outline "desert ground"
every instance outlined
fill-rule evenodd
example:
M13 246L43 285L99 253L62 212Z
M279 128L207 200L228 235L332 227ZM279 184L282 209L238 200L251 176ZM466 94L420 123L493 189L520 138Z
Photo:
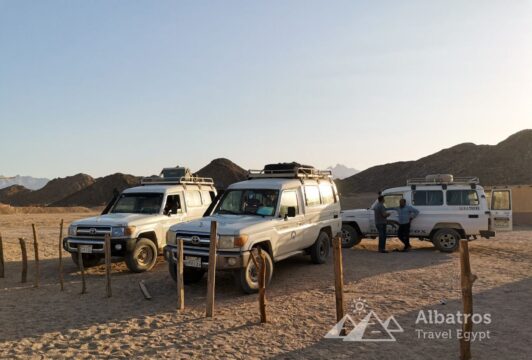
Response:
M458 359L459 344L455 332L461 325L415 324L420 310L436 310L447 315L461 310L458 253L448 254L437 252L430 243L413 240L413 249L410 253L393 252L386 254L376 253L376 240L365 240L358 246L343 251L346 308L355 319L356 301L360 299L383 320L393 315L405 332L395 333L396 342L349 342L323 338L335 324L335 309L332 258L324 265L314 265L304 256L277 263L272 281L267 290L269 324L259 324L257 295L243 295L235 286L229 273L219 273L216 282L216 306L214 319L205 318L206 279L185 288L186 311L176 312L176 286L171 280L162 256L154 271L132 275L118 258L113 264L111 299L105 296L104 265L88 270L87 294L81 295L80 276L69 255L65 252L65 292L59 292L58 269L59 220L65 218L65 229L71 221L89 215L85 213L23 214L0 215L0 232L3 237L6 262L6 278L0 278L0 358L119 358L322 359L326 358L389 359ZM489 332L490 338L471 343L474 359L529 359L532 351L532 316L530 310L532 294L532 230L518 229L510 233L500 233L494 239L473 241L470 245L471 266L478 279L474 285L474 312L491 315L491 324L474 325L474 331ZM20 284L21 262L17 237L31 238L31 223L36 224L40 237L41 287L33 288L33 253L30 245L28 283ZM451 339L423 339L420 333L448 331L452 332ZM154 298L149 301L142 297L138 284L143 279ZM388 242L388 250L401 248L399 241L395 239Z

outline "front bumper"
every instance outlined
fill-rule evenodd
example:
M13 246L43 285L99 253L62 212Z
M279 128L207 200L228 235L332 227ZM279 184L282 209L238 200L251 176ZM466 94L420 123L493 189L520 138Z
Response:
M250 255L249 251L242 251L238 252L234 251L230 251L218 250L216 256L216 270L236 270L245 267L249 261ZM209 254L208 249L195 250L189 249L184 249L184 259L188 256L201 258L201 269L208 269L209 263ZM163 250L164 258L174 266L177 262L177 252L178 254L177 246L173 245L166 245ZM184 264L184 268L188 266Z
M67 237L63 239L63 246L64 250L70 253L77 253L77 249L78 245L91 245L93 254L105 254L104 245L105 243L103 239L99 239L78 237ZM136 238L111 238L111 256L124 256L128 252L133 251L136 242Z

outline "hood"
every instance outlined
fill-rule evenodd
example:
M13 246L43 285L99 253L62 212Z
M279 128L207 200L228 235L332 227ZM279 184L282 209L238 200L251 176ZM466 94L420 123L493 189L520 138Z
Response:
M363 217L367 217L367 216L370 212L373 213L373 210L365 209L354 209L350 210L343 210L341 213L342 219L359 218Z
M236 235L248 232L255 232L256 229L271 223L276 218L270 217L266 217L251 215L246 216L238 215L215 215L184 223L176 224L169 229L174 232L184 231L186 232L209 233L211 221L217 221L218 225L218 234L227 235Z
M76 226L83 225L91 225L114 226L127 226L136 225L140 223L145 225L149 219L153 219L154 222L159 220L160 214L155 214L151 215L143 214L119 213L114 214L108 214L82 219L74 222L71 224Z

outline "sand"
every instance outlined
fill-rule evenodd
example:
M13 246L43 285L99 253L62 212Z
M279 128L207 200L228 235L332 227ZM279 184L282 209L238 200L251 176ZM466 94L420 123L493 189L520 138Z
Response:
M269 324L259 324L257 295L244 295L234 285L233 279L227 272L217 275L216 306L214 319L204 318L206 279L185 289L186 312L176 313L176 288L168 274L166 264L162 258L152 272L140 274L131 274L118 258L113 265L112 284L113 298L106 298L103 265L88 271L87 294L81 295L80 275L65 252L65 292L59 292L57 267L58 225L61 215L67 223L88 214L16 214L0 216L0 231L3 235L6 260L6 278L0 280L0 358L124 358L317 359L332 358L383 359L457 359L460 345L456 339L421 339L416 330L432 331L455 330L460 326L415 324L420 310L435 310L447 314L461 310L458 253L446 254L435 251L430 243L413 241L414 249L408 253L377 254L375 240L364 240L361 245L344 251L345 298L348 312L358 321L358 314L354 314L356 300L360 298L383 320L392 314L405 331L394 334L396 342L345 342L340 339L324 339L325 335L335 323L335 316L332 260L324 265L312 265L307 257L296 257L276 264L272 282L267 290ZM477 325L473 329L490 333L490 339L472 342L472 352L475 359L526 359L532 350L530 300L532 296L532 231L522 230L497 235L495 239L474 241L470 245L472 270L479 278L474 287L474 312L491 314L492 323ZM28 284L20 284L20 252L16 238L22 236L31 237L31 223L36 223L41 237L41 288L32 288L33 265L30 260ZM143 299L138 286L139 280L144 280L154 298L150 301ZM399 241L391 240L388 249L400 248Z

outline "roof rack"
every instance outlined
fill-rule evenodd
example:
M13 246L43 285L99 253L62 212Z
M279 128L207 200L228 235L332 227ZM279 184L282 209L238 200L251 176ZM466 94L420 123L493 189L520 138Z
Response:
M314 168L308 167L296 167L292 169L266 170L248 170L248 179L261 178L287 178L306 179L304 178L313 179L328 179L332 178L332 170L318 170Z
M479 178L477 177L466 176L464 177L455 177L451 175L446 175L448 174L442 175L439 174L435 175L429 175L423 178L412 178L407 180L407 185L429 185L452 184L456 184L475 185L480 183Z
M146 177L141 180L141 185L180 185L178 184L185 185L203 185L214 186L214 179L210 178L190 176L174 177L162 177L159 176L155 177Z

